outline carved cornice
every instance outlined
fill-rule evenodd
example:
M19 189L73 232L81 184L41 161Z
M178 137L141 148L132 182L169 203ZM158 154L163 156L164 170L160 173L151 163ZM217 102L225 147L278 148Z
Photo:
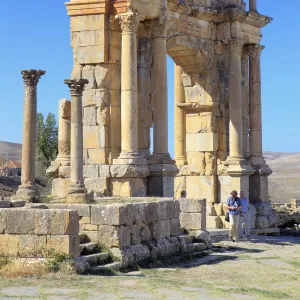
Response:
M65 82L63 83L67 84L70 90L71 95L82 95L85 85L89 83L90 82L86 79L79 79L75 80L67 79L63 81Z
M101 14L108 14L110 10L111 6L111 5L108 0L89 0L84 2L80 1L74 1L66 3L67 10L69 16L78 16L82 15Z
M119 21L122 30L122 34L132 33L136 33L138 29L139 23L144 20L145 16L139 14L135 12L126 12L128 13L123 13L118 15L117 14L115 18Z
M25 85L32 86L36 86L38 82L42 75L43 75L47 72L46 71L40 70L36 70L30 69L32 70L23 70L21 71L22 77L24 81Z
M203 103L199 102L190 102L188 103L179 103L178 102L177 107L183 110L187 113L193 113L208 112L212 112L215 105L219 105L212 102Z

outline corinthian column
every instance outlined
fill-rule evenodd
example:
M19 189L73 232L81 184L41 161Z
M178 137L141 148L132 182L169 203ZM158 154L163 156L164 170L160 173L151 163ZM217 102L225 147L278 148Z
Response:
M174 126L175 148L175 156L174 160L176 161L176 165L183 165L187 164L186 151L186 116L185 111L179 108L177 104L181 103L185 103L185 92L181 76L182 74L182 68L174 63Z
M82 111L82 94L85 86L89 81L85 79L79 79L77 80L65 80L65 84L69 87L72 99L71 110L71 182L69 186L67 198L67 203L84 203L86 190L85 189L83 177L83 134Z
M249 61L249 98L250 103L249 107L250 113L250 156L251 164L254 166L264 165L265 163L262 153L262 124L261 101L261 76L260 59L261 51L263 47L259 45L248 45Z
M243 43L239 40L230 40L229 43L229 50L230 54L229 61L229 156L228 161L235 161L239 162L244 160L243 149L243 139L242 106L243 102L242 91L241 62L241 58Z
M36 124L37 102L37 84L41 76L45 74L45 71L39 70L23 70L21 72L24 82L25 89L24 102L24 110L23 131L22 154L22 178L21 183L16 194L16 198L21 198L30 202L33 202L37 200L39 195L35 183L35 172L36 150Z
M146 164L146 161L138 153L138 95L137 72L137 41L136 34L140 20L143 20L143 17L134 12L128 12L116 16L120 23L122 31L122 42L121 65L121 152L119 158L114 160L114 164Z
M153 147L153 155L152 159L162 162L171 161L168 151L168 101L167 78L166 44L167 29L165 20L154 20L152 24L153 61L151 75L153 90L154 113L153 117L154 121L153 140L154 138Z

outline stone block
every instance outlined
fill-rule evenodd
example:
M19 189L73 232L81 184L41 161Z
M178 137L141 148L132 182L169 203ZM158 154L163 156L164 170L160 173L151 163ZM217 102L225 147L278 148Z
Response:
M80 227L80 232L87 231L97 231L98 229L98 225L86 224L82 224Z
M84 179L85 187L88 193L94 192L95 193L106 194L106 193L108 190L108 182L107 178L87 178L85 180Z
M41 235L73 235L78 234L79 230L79 217L77 211L73 210L56 210L48 209L46 210L36 210L35 220L35 225L34 234Z
M84 107L83 110L83 125L86 126L96 126L96 111L95 107L90 106L88 107Z
M268 228L269 226L269 221L267 217L268 216L264 216L260 215L256 217L256 228L260 229L264 228Z
M36 214L37 210L27 209L9 209L6 211L7 221L7 226L6 233L11 234L25 234L27 235L34 234L36 226Z
M271 214L267 215L267 216L269 223L269 227L276 227L277 221L277 219L275 215L274 214Z
M70 20L71 21L70 26L71 32L79 32L89 30L105 30L107 25L106 15L104 14L99 14L97 15L90 15L72 16Z
M47 241L46 236L30 235L21 235L19 236L18 255L20 257L32 258L35 257L43 257L45 256L46 242Z
M141 224L140 226L140 230L141 242L146 242L150 241L151 237L151 233L150 230L148 226L144 224Z
M172 236L176 236L180 235L180 219L178 218L174 219L171 219L170 222L170 235Z
M117 226L121 225L126 224L127 219L128 211L127 207L119 205L95 205L91 206L91 224L98 225L113 225Z
M223 203L214 203L214 208L217 216L221 216L225 215L225 213L223 209Z
M97 165L84 165L83 168L83 174L84 178L98 178L99 176L99 166Z
M300 206L300 199L292 199L291 201L290 199L290 204L293 206L298 207L296 206Z
M67 207L67 209L74 210L76 210L80 218L81 217L90 217L91 213L90 214L91 206L92 205L84 204L68 204Z
M167 201L158 201L158 218L159 220L163 220L168 219L168 208Z
M106 103L107 103L108 93L105 91L98 89L93 89L89 90L84 90L83 95L83 100L82 98L83 103L83 107L88 106L105 107ZM96 70L97 72L97 68L96 66Z
M145 221L148 223L152 223L158 220L158 202L150 202L145 204Z
M146 203L134 203L132 204L127 204L126 207L126 224L128 225L137 224L145 222L146 218Z
M161 239L165 237L165 224L164 220L159 220L149 225L152 237L157 240Z
M96 88L95 73L95 66L85 65L82 70L82 78L86 79L88 80L88 84L85 87L87 90ZM95 114L95 110L93 107L89 107L89 108L93 108L93 111L84 109L83 112L84 112L83 117L83 124L85 125L95 125L95 118L96 118ZM94 121L90 124L88 122L85 124L85 120L86 122L87 120ZM85 116L86 113L91 113L91 115L89 116ZM88 36L88 32L84 32L87 34L83 36Z
M213 152L218 150L218 134L216 133L203 133L189 134L190 133L186 134L186 144L187 146L186 151L189 152L197 151L206 152Z
M170 219L175 218L175 201L171 200L165 202L167 202L167 218Z
M143 177L147 177L149 174L149 170L147 166L145 165L111 165L110 167L110 171L111 177L118 178L130 178Z
M88 149L87 152L88 153L87 162L90 165L94 165L99 164L97 165L106 164L107 162L107 150L105 149L99 148L97 149Z
M149 248L145 245L138 244L130 247L133 255L134 256L134 260L136 263L140 263L146 260L150 257L150 252Z
M121 225L119 231L119 246L120 248L127 247L131 245L131 233L130 228L129 226L125 226Z
M174 197L179 198L181 197L181 193L184 191L186 191L186 176L176 176L174 180Z
M7 226L6 211L7 210L1 209L0 212L0 234L3 234L5 231Z
M205 173L205 166L206 168L205 159L205 154L204 152L194 151L192 152L187 152L187 156L188 164L190 172L201 175L204 175Z
M82 224L90 224L91 222L91 218L89 217L80 217L80 218L79 222L80 228Z
M96 149L101 148L100 141L100 131L99 126L83 126L83 147L89 149Z
M79 248L80 240L79 235L75 234L77 235L66 235L62 236L58 235L51 235L47 236L47 245L46 249L50 255L53 250L55 252L53 253L58 253L70 255L75 257L79 255Z
M19 237L21 236L17 235L1 234L0 235L0 256L9 257L18 257L19 245Z
M0 209L3 208L10 208L11 206L11 201L5 200L0 200Z
M110 192L111 190L113 196L128 197L145 197L147 194L146 183L144 179L142 178L120 178L114 179L114 178L109 180L110 184Z
M57 198L61 199L66 198L66 197L68 193L68 189L71 182L69 178L63 179L65 178L54 178L52 182L52 195Z
M206 200L204 199L189 199L183 198L181 199L180 200L180 207L182 212L185 213L204 213L205 215L206 209Z
M258 215L262 215L266 216L267 215L272 214L272 207L270 203L268 202L254 202L252 203L256 208L256 212Z
M181 209L180 206L180 201L178 200L174 200L175 208L174 216L175 218L179 218L180 216Z
M223 228L223 222L221 218L222 217L216 216L206 216L206 228L211 229L219 229Z
M205 214L199 213L181 213L180 217L180 221L181 225L182 226L187 230L201 230L206 229L206 221Z
M99 240L100 242L105 244L109 247L119 247L119 235L120 227L116 227L108 225L99 225L98 230L98 234Z
M131 245L135 245L140 244L142 240L141 239L141 226L139 225L133 224L135 225L130 226L131 241Z
M80 233L85 235L87 239L88 240L92 242L94 242L98 243L100 241L99 239L99 235L98 231L84 231L80 232Z

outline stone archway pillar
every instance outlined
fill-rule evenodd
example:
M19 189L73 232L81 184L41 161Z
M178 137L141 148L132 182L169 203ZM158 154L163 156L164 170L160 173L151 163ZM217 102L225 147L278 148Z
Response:
M25 89L24 102L24 110L23 131L22 154L22 175L21 184L18 189L16 194L16 198L23 199L30 202L34 202L38 200L39 194L36 187L35 180L35 172L36 150L36 125L37 103L37 84L42 75L43 75L47 72L40 70L23 70L21 72L24 82Z
M184 87L181 76L182 74L182 68L174 63L174 122L175 152L175 156L174 160L176 161L176 166L183 165L187 165L186 148L186 115L185 111L178 107L176 104L185 103L185 92Z
M67 202L70 203L84 203L86 199L86 192L84 184L83 175L83 132L82 109L82 95L85 85L88 84L88 80L84 79L80 79L76 80L65 80L65 84L69 87L72 99L71 110L71 182L68 189Z

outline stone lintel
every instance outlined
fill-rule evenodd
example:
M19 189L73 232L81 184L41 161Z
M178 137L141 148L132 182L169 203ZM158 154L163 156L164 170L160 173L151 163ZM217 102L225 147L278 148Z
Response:
M147 165L130 165L118 164L120 165L115 164L110 166L110 174L112 178L143 178L149 176L150 173Z
M188 103L179 103L178 102L177 107L183 110L187 113L193 113L208 112L212 112L214 107L217 105L219 106L219 103L207 102L203 103L197 102L192 102Z
M84 2L80 1L70 2L66 3L67 10L69 16L92 15L99 14L105 14L109 13L110 9L110 5L108 0L89 0L91 1L86 1Z

